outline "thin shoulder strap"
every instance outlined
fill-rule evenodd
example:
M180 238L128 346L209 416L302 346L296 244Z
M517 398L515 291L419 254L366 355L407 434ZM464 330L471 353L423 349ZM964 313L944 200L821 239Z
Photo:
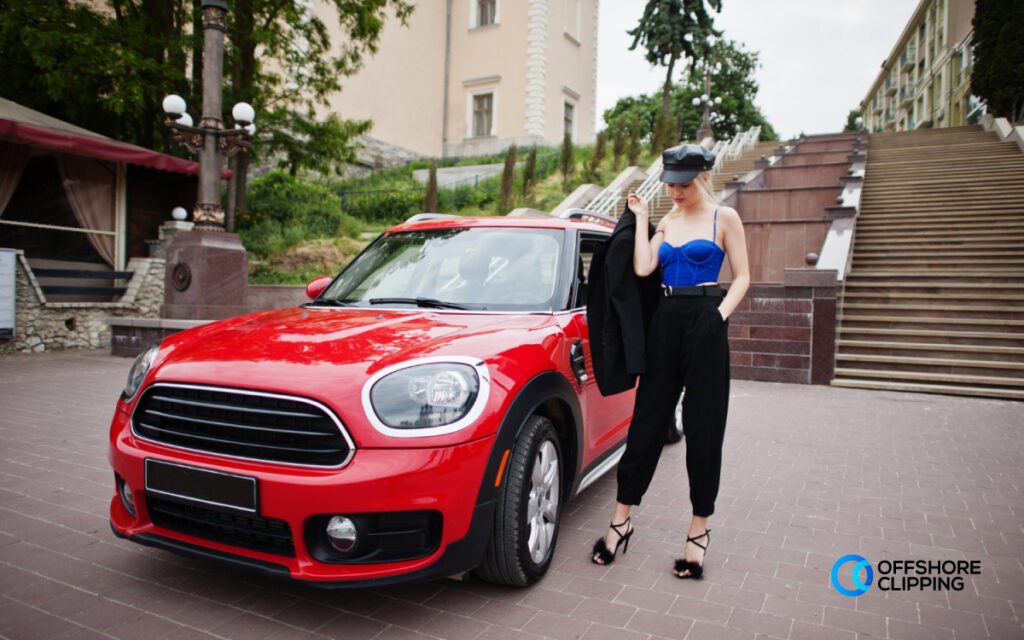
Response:
M712 238L712 242L717 242L717 215L718 209L716 208L714 212L713 233Z

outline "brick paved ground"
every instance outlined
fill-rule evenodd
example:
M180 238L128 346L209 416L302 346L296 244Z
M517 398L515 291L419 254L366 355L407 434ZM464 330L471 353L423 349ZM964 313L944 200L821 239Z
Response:
M682 444L668 449L651 492L635 518L637 530L628 554L606 569L588 563L588 549L605 524L614 494L614 478L603 478L567 508L553 570L532 590L512 590L450 580L400 588L332 592L270 582L114 539L108 528L106 510L113 483L105 458L106 427L130 361L92 352L0 358L0 636L7 638L349 638L387 640L401 638L711 639L1024 638L1024 494L1024 406L1011 402L747 382L735 382L721 487L704 582L678 581L669 576L670 559L679 551L689 512ZM837 556L856 552L872 560L905 558L981 560L983 570L960 592L879 592L875 587L856 599L841 596L829 586L828 573Z

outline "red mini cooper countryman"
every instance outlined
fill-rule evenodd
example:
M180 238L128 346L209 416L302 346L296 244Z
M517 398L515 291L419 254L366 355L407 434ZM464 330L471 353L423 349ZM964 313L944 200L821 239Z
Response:
M553 559L563 504L614 465L622 453L634 392L602 397L593 377L585 311L589 259L610 233L609 225L559 218L435 218L395 226L375 240L337 276L310 283L310 304L219 321L168 337L136 359L111 424L109 457L116 479L109 515L114 533L135 542L325 586L369 586L448 576L472 570L488 581L525 587L543 576Z

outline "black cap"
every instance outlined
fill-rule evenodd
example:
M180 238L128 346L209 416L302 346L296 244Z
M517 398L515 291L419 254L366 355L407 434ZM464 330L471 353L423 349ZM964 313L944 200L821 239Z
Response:
M694 144L684 144L665 150L662 154L663 171L660 178L662 182L677 184L690 182L702 171L711 170L715 163L715 155L703 146Z

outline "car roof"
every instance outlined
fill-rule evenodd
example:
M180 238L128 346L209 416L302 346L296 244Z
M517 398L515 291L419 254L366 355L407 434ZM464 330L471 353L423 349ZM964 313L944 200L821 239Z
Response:
M469 216L457 216L395 225L387 230L388 233L416 230L455 228L530 228L567 230L572 229L599 233L607 235L613 230L607 226L579 220L550 217Z

